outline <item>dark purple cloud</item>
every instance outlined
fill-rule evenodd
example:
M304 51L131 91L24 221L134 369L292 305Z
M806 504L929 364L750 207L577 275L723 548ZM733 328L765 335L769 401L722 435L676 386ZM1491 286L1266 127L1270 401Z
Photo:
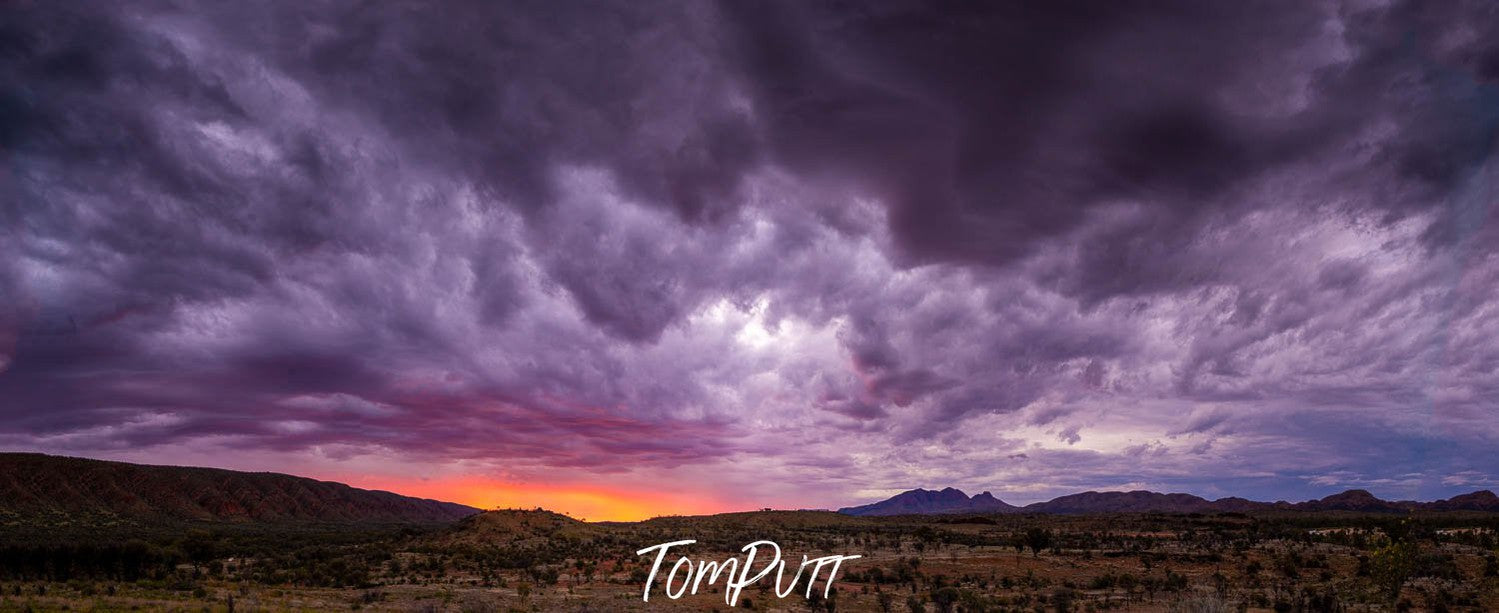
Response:
M184 458L213 449L312 458L374 457L395 464L607 479L715 475L711 489L790 499L818 483L814 504L841 505L897 487L957 485L1031 500L1071 489L1132 486L1263 497L1302 497L1353 484L1398 497L1429 497L1498 484L1499 400L1499 223L1491 218L1499 108L1499 15L1483 3L625 3L358 4L341 2L211 6L9 3L0 22L0 145L7 158L0 218L0 444L12 448Z

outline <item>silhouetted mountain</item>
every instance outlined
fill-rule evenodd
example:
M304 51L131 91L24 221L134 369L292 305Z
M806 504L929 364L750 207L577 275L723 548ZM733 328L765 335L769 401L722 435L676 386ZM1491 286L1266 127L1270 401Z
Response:
M1210 501L1188 494L1165 494L1147 491L1115 492L1100 492L1090 491L1056 498L1046 502L1036 503L1024 507L1025 512L1035 512L1064 514L1110 512L1174 512L1178 513L1201 512L1212 510Z
M1366 490L1356 489L1328 496L1318 500L1300 503L1292 506L1297 510L1310 511L1346 511L1369 512L1400 512L1410 510L1421 503L1408 502L1403 505L1400 503L1384 501L1374 496Z
M1340 511L1370 513L1395 513L1419 510L1434 511L1484 511L1499 512L1499 496L1485 490L1433 502L1384 501L1363 490L1356 489L1301 503L1278 502L1270 503L1230 497L1211 501L1189 494L1142 491L1118 492L1086 492L1068 495L1018 508L1002 503L985 493L969 499L958 490L949 488L939 491L918 489L905 492L882 502L842 509L838 512L853 515L886 515L976 512L1014 512L1060 514L1109 513L1172 513L1286 511ZM979 502L981 498L998 503L1002 508L985 509L986 503Z
M388 492L359 489L342 484L274 473L251 473L209 468L142 465L28 453L0 453L0 525L62 526L83 524L100 525L132 524L149 525L188 521L255 523L313 522L364 523L427 523L451 521L480 512L475 508L453 503L408 497Z
M1453 511L1457 510L1474 511L1486 511L1499 512L1499 496L1488 490L1481 490L1466 494L1455 496L1449 499L1428 503L1424 506L1430 510Z
M1274 505L1262 502L1254 501L1239 497L1227 497L1215 500L1211 502L1211 510L1215 512L1233 512L1244 513L1256 511L1262 511L1273 507Z
M916 489L904 492L884 501L871 504L840 509L839 513L862 516L881 516L915 514L982 513L998 513L1013 512L1018 509L994 497L987 491L971 497L959 490L950 487L939 491L934 490Z

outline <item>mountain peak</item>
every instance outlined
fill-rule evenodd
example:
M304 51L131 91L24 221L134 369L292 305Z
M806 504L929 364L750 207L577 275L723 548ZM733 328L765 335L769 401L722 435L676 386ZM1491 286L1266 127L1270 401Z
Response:
M883 501L870 504L840 509L840 513L855 515L882 516L916 514L1009 512L1017 508L994 497L988 491L971 498L957 488L947 487L940 490L929 490L918 488L903 492Z
M1350 489L1343 492L1325 497L1321 500L1378 500L1370 491L1362 489Z
M1200 512L1212 510L1212 503L1193 495L1176 493L1170 494L1141 490L1125 492L1104 492L1090 491L1056 498L1049 501L1030 505L1024 508L1028 511L1052 513L1138 512Z
M1446 500L1431 503L1427 505L1434 510L1499 511L1499 496L1490 490L1479 490L1470 493L1454 496Z

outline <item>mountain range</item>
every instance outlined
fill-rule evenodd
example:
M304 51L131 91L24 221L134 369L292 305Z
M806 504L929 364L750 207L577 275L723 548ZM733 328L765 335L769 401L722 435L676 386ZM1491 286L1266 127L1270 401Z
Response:
M354 488L344 484L276 473L253 473L210 468L144 465L30 453L0 453L0 532L23 533L33 529L80 527L111 530L130 526L160 528L189 523L313 525L438 524L476 516L481 510L460 504L404 496L389 492ZM939 490L913 489L876 503L839 509L839 513L852 516L1025 513L1073 514L1135 512L1197 513L1201 512L1336 511L1391 513L1414 511L1499 511L1499 497L1487 489L1432 502L1384 501L1363 490L1351 490L1308 502L1260 502L1239 498L1206 499L1189 494L1142 491L1078 493L1020 507L1008 504L986 491L972 497L952 487ZM491 513L482 519L492 524L499 515Z
M389 492L360 489L337 483L274 473L254 473L208 468L145 465L28 453L0 453L0 526L53 526L69 524L158 526L183 522L273 523L443 523L478 513L479 509L453 503L403 496Z
M1499 498L1491 491L1483 490L1433 502L1401 501L1383 501L1365 490L1355 489L1322 498L1298 503L1280 502L1260 502L1234 497L1209 500L1191 494L1142 491L1118 492L1082 492L1020 507L1005 503L986 492L971 497L951 487L940 490L913 489L876 503L839 509L839 513L858 516L971 513L1040 513L1063 514L1140 512L1192 513L1197 512L1246 512L1279 510L1304 511L1405 512L1421 510L1432 511L1499 511Z

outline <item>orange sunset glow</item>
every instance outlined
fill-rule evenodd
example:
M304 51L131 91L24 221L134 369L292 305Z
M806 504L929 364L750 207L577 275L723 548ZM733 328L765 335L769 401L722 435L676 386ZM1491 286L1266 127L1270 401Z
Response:
M664 515L696 515L742 510L728 502L707 497L631 491L588 484L509 483L494 479L475 476L449 477L424 480L368 476L331 478L356 487L388 491L404 495L454 502L486 510L513 508L529 509L539 507L585 521L637 521Z

